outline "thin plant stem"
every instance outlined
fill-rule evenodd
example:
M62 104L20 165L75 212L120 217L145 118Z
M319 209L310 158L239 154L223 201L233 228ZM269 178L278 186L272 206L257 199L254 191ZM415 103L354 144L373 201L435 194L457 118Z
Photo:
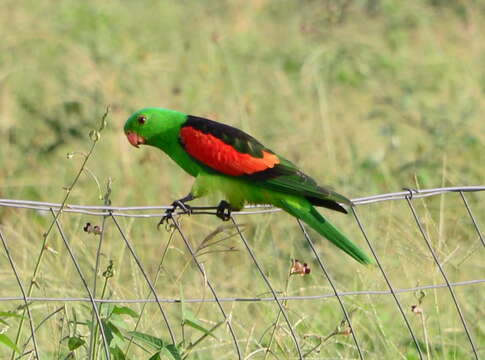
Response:
M93 284L93 295L96 299L97 283L97 278L99 270L101 250L104 238L105 233L106 221L109 216L109 212L105 211L106 215L104 215L102 220L100 237L96 253L96 257L94 273ZM94 329L96 331L91 331L90 341L88 351L90 358L96 347L97 337L97 322ZM111 178L107 180L106 192L103 197L105 206L110 206L111 204L110 195L111 197ZM94 311L91 315L91 324L95 324L95 316ZM101 305L99 305L99 312L101 308ZM106 288L107 281L105 281L105 286ZM97 182L98 186L99 188L99 182ZM104 288L103 290L103 297L104 295Z
M171 243L175 233L175 228L172 228L171 231L168 242L164 248L158 268L158 269L153 282L153 283L155 287L157 283L161 272L163 263L169 247ZM143 314L147 305L147 303L143 303L142 308L139 315L133 331L137 331L138 328ZM134 337L130 336L129 342L124 353L125 358L129 359L128 358L128 354L130 349L133 342ZM151 294L151 291L149 291L146 296L147 299Z
M276 319L274 327L273 327L268 346L266 348L265 354L263 360L266 360L271 348L274 337L276 333L276 331L279 325L279 321L283 312L279 311ZM291 272L289 272L286 281L285 287L284 296L287 296L288 292L289 284L291 276ZM288 300L283 300L282 304L285 308Z
M93 289L93 295L96 299L97 283L97 279L99 268L101 250L105 232L106 220L109 215L104 216L102 221L100 239L98 245L96 256L96 260L94 272ZM97 323L94 329L91 333L88 354L92 354L92 353L96 346L97 338ZM94 311L91 315L91 324L95 324L95 316ZM99 311L101 308L101 303L99 306ZM90 356L90 358L96 358L91 356ZM104 294L104 288L103 293L102 298ZM105 285L106 287L106 280Z
M36 329L34 325L30 309L29 304L27 300L25 290L21 280L18 272L17 272L15 264L12 257L11 257L9 249L7 245L6 239L0 229L0 238L13 271L20 289L22 294L25 306L24 311L24 315L26 311L27 313L30 327L31 331L31 337L33 341L34 350L36 358L39 359L39 355L35 333ZM19 329L21 326L19 324Z
M99 127L97 131L94 131L92 138L92 143L89 150L85 156L81 165L70 186L66 187L66 193L62 202L47 230L43 235L43 239L40 251L35 263L34 270L27 291L27 298L32 295L34 284L36 284L36 278L46 249L46 245L48 237L62 213L73 190L85 168L87 163L93 152L99 139L99 132L103 130L106 125L106 119L111 108L108 105L101 119ZM18 330L15 339L15 346L17 346L21 337L24 318L26 310L24 309L23 315L20 320ZM14 360L16 351L12 350L10 359Z
M56 219L56 225L59 233L64 243L78 274L83 285L85 289L88 294L91 304L96 317L96 320L100 326L101 337L102 337L106 359L110 360L109 344L106 336L98 308L94 299L94 297L87 283L87 281L82 272L79 264L75 257L69 242L66 237L61 226L60 222ZM52 216L55 217L55 212L51 209Z
M430 358L430 350L429 346L428 335L425 322L425 317L423 313L420 314L420 315L422 322L423 331L425 343L426 349L426 356L429 360Z
M98 351L97 342L97 336L98 326L96 323L93 333L92 338L94 338L93 346L92 350L93 354L93 359L97 358ZM105 282L104 280L103 288L101 294L101 299L104 299L105 294L107 287L108 282L110 277L105 277ZM98 311L101 315L101 310L103 303L100 303L98 307Z

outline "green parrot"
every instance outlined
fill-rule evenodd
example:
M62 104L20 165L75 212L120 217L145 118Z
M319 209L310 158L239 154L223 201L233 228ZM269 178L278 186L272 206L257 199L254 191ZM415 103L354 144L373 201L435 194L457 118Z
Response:
M345 213L346 209L340 204L353 205L349 199L329 189L317 185L315 181L296 167L292 162L276 154L247 133L228 125L207 119L163 108L144 108L132 114L123 128L131 146L148 145L161 149L183 169L196 179L188 196L174 202L160 223L170 217L173 211L178 207L187 213L191 211L186 202L206 195L220 193L225 200L220 203L217 209L217 215L224 220L230 219L230 211L242 209L245 204L271 204L300 219L360 263L369 264L374 263L364 252L317 211L314 206L319 206Z

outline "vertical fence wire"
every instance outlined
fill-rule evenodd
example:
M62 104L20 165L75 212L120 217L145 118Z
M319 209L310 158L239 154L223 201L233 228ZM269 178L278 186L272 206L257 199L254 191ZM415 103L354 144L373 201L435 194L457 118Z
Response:
M109 346L101 319L99 312L92 293L82 272L79 264L65 235L61 225L58 217L51 207L51 213L54 219L55 224L61 237L72 260L75 266L77 272L89 297L100 331L103 343L103 347L106 358L108 360L110 359L110 355Z
M218 307L224 318L227 325L235 346L238 359L242 359L240 349L235 332L231 324L231 319L227 316L225 311L213 286L209 280L201 264L198 260L195 253L192 248L187 238L184 233L181 229L179 224L175 216L171 216L171 220L174 225L179 233L185 244L193 260L201 274L205 279L205 281L211 292L216 302Z
M474 215L463 192L464 191L459 191L459 192L469 215L469 216L471 219L475 229L480 239L483 246L485 247L485 241Z
M235 219L235 217L231 214L231 219L237 231L239 236L244 244L252 260L256 266L259 272L273 296L278 306L280 311L283 315L288 326L292 337L296 347L299 359L303 359L303 357L298 339L291 323L289 319L288 315L283 306L275 291L266 275L265 276L264 272L248 242L241 230L239 225Z
M322 261L320 256L315 248L313 243L301 220L297 219L299 225L302 232L318 262L320 267L328 281L337 299L350 329L355 344L358 351L359 357L362 360L364 359L362 351L358 341L353 327L351 321L350 317L342 300L339 294L327 268Z
M411 200L412 196L412 191L410 196L406 196L406 200L422 236L425 241L427 246L429 250L432 255L433 259L446 283L456 308L465 331L473 352L476 360L480 359L479 358L478 353L476 347L472 338L465 319L460 306L456 298L455 293L445 272L425 232L414 207Z
M21 292L26 309L30 328L31 332L31 336L33 343L34 351L36 359L40 359L37 342L35 335L35 328L31 313L29 304L27 300L27 296L21 280L12 257L11 256L9 249L7 245L7 241L3 234L0 228L0 238L2 242L7 257Z
M159 297L144 268L133 247L117 220L110 211L110 215L126 245L135 261L151 291L156 301L165 323L169 332L170 337L173 344L176 345L176 340L175 336L168 319L167 315L164 310L161 304Z
M375 259L378 266L397 306L402 316L406 326L411 336L418 353L420 359L423 360L423 355L420 348L419 343L406 315L401 304L391 283L387 274L381 264L381 262L372 244L369 239L361 221L358 215L355 207L352 207L351 210L362 233L372 254Z

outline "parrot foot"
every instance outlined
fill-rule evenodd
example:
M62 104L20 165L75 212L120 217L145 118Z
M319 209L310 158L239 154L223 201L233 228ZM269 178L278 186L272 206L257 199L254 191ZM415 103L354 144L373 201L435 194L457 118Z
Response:
M172 219L174 212L178 209L176 208L180 208L183 214L188 214L189 216L192 212L192 208L188 205L185 204L183 200L177 200L172 203L171 208L167 209L166 209L165 213L157 225L157 229L166 222L168 224L169 220Z
M216 211L216 216L218 217L224 221L228 221L231 217L232 208L230 204L227 202L223 200L219 203L219 204Z

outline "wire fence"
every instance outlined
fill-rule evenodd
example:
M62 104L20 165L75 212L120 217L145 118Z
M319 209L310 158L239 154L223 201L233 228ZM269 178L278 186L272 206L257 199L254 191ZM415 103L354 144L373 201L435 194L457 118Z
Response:
M485 186L470 186L466 187L452 187L421 190L409 189L399 192L353 199L352 214L373 256L387 286L387 290L338 291L328 266L315 247L313 241L302 222L297 220L301 232L322 272L330 285L332 292L323 294L294 296L282 295L274 286L266 274L257 254L241 229L239 218L243 216L251 216L282 211L268 206L248 206L242 211L232 213L230 219L240 239L271 296L237 297L219 297L214 285L204 269L179 221L180 213L176 213L170 220L173 227L182 239L197 269L204 278L205 283L213 298L160 298L154 285L155 279L150 278L149 273L137 254L137 250L118 219L122 217L141 218L159 217L170 206L142 206L134 207L94 206L63 204L22 200L0 199L0 207L36 210L50 215L53 221L51 227L56 229L62 240L88 297L40 297L31 295L31 288L36 276L29 285L24 284L10 251L8 239L0 226L0 239L9 264L1 266L9 267L15 278L22 296L10 296L2 292L0 303L17 301L24 302L32 346L32 352L38 359L42 358L36 337L36 329L39 325L33 319L31 305L37 302L83 302L90 303L93 311L93 322L98 323L103 345L105 359L112 359L99 308L100 304L107 303L143 304L156 303L172 343L176 344L178 340L173 323L165 308L167 304L184 302L189 303L215 303L232 339L235 358L241 359L245 358L231 318L221 304L229 302L273 302L278 310L278 322L281 316L286 325L294 345L294 352L297 358L302 359L306 357L301 344L301 339L288 313L286 305L288 301L312 301L329 298L336 298L354 342L357 356L361 359L366 358L359 337L359 331L353 327L350 310L345 301L345 297L365 295L369 296L390 295L411 338L420 359L427 358L398 295L423 290L446 288L449 292L470 348L470 355L479 360L479 347L469 325L470 319L465 318L463 309L455 294L455 287L474 286L485 282L483 278L455 282L451 281L423 226L423 221L414 204L416 199L444 194L453 193L460 198L476 234L477 241L485 248L485 241L475 214L467 199L467 193L485 191ZM99 269L99 255L103 238L104 225L107 220L111 220L142 275L151 293L151 297L136 299L110 299L96 298L96 277L91 287L73 251L59 216L61 212L98 216L103 218L96 262L96 274ZM376 242L369 237L359 213L366 205L387 201L405 201L426 246L442 278L442 283L425 285L408 288L395 288L374 247ZM206 214L217 209L213 207L194 207L193 216L199 212ZM44 245L47 237L48 232L44 237Z

